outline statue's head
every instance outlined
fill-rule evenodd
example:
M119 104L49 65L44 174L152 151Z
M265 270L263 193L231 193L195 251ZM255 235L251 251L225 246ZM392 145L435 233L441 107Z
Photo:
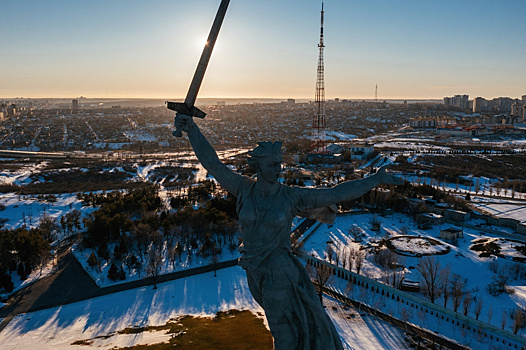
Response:
M277 179L281 171L282 153L282 141L277 141L275 142L258 142L258 146L251 151L248 152L248 164L254 167L257 173L265 178L274 177Z

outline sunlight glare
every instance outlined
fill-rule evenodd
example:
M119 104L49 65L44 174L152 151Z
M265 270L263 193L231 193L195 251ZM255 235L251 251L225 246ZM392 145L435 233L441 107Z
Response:
M198 42L198 46L201 50L202 49L207 45L208 45L207 37L205 37L201 38Z

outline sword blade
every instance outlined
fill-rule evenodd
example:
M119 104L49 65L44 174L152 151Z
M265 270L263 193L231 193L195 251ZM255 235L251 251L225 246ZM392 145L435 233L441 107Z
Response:
M215 18L206 43L199 61L190 86L184 102L190 108L194 106L197 95L204 77L205 72L207 67L214 47L229 4L230 0L222 0Z

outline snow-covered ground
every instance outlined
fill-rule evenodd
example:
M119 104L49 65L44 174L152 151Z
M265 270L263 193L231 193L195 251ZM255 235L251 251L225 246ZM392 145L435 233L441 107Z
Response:
M510 317L511 311L519 307L526 308L526 296L525 279L514 280L510 278L509 283L514 292L510 294L504 293L498 296L491 296L485 288L496 274L490 270L490 263L498 265L499 273L507 274L513 264L521 264L500 258L480 258L477 252L469 249L475 239L485 238L496 239L494 235L484 234L476 230L464 228L464 238L459 239L455 246L439 239L439 230L452 226L448 224L436 226L428 230L421 230L406 216L399 214L379 218L381 222L381 232L373 232L369 223L371 214L338 216L333 225L322 224L304 243L304 252L326 260L326 246L331 245L333 250L339 253L340 267L344 254L348 255L351 248L370 247L372 242L383 237L399 236L399 228L406 225L409 229L409 235L428 237L440 242L440 251L444 247L449 247L450 251L443 255L436 255L442 267L449 266L451 270L450 277L457 273L467 280L465 291L471 292L471 296L484 302L479 319L496 327L501 328L503 316L507 320L504 328L512 333L513 322ZM459 330L446 324L439 324L414 311L409 321L463 342L474 342L474 339L464 339ZM357 286L353 292L355 298L376 307L381 306L381 310L386 311L395 316L401 312L400 305L389 305L390 299L375 298L370 293L362 294ZM377 281L385 279L385 271L374 263L373 256L369 254L363 264L361 274ZM420 281L420 275L415 267L421 258L409 256L402 256L399 262L405 266L403 274L405 278L414 281ZM347 229L352 226L357 226L363 229L365 236L361 243L353 242ZM404 247L400 239L396 248L415 253L428 253L429 247L418 247L409 242ZM337 279L334 282L337 289L344 292L349 288L346 281ZM509 257L517 256L518 252L505 242L502 246L502 254L511 249ZM469 308L468 316L475 318L473 301ZM439 297L434 303L441 306L445 303L443 297ZM446 307L453 311L451 296ZM517 333L526 336L526 330L522 329ZM482 350L489 345L479 345ZM412 294L424 298L420 293ZM462 312L462 304L458 311Z
M76 198L76 194L55 194L56 202L51 202L44 199L37 199L37 196L20 196L13 193L6 194L0 194L0 204L4 205L5 209L0 212L0 217L8 220L5 224L5 228L11 229L23 226L30 228L38 227L40 218L45 215L59 220L61 216L74 209L79 210L83 218L96 208L88 206L83 206L81 202ZM65 237L57 237L59 240Z
M35 341L38 340L38 349L51 349L55 350L77 348L81 349L122 347L140 344L151 344L168 341L171 335L164 332L144 332L133 334L116 334L127 327L153 326L162 325L171 319L186 315L212 317L218 312L234 309L251 311L255 314L263 314L263 310L251 297L243 270L239 266L218 271L216 278L210 273L164 283L159 285L157 290L147 287L130 290L76 303L16 316L0 334L0 344L2 349L35 349ZM402 332L371 316L362 316L355 310L342 308L340 304L328 299L325 302L328 310L347 349L405 349ZM78 340L93 340L92 345L70 345Z

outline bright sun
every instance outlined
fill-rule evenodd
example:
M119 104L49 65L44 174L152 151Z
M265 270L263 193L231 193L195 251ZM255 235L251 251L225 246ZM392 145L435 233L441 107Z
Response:
M201 49L203 49L208 42L207 41L207 37L205 37L201 38L198 42L198 47Z

